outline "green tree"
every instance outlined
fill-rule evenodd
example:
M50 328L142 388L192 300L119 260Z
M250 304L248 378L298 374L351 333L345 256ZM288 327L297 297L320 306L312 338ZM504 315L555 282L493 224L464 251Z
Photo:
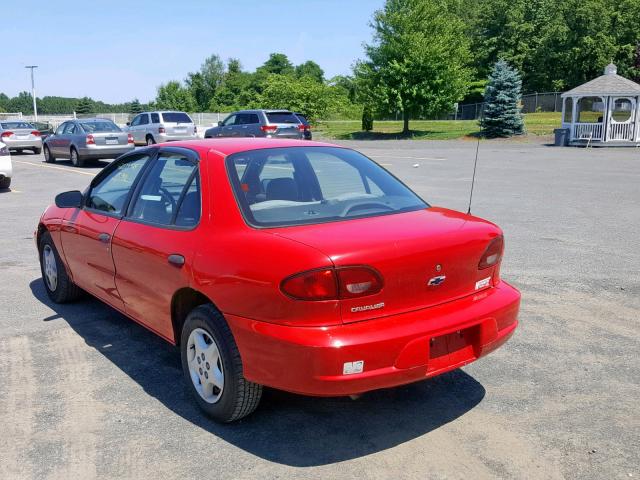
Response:
M293 65L285 54L279 53L271 53L268 60L260 67L256 70L269 74L284 75L293 75L295 71Z
M503 59L496 63L488 81L485 91L485 106L480 124L483 135L490 138L501 137L506 137L524 133L524 123L520 109L522 80L517 70L509 66Z
M75 112L78 114L86 114L93 113L93 102L90 98L86 97L82 97L78 102L75 107Z
M137 98L136 98L130 103L129 108L129 113L135 115L140 113L144 111L144 107L142 106Z
M29 92L24 91L19 93L17 97L11 98L8 103L7 110L10 112L21 112L25 114L33 114L33 106L32 97Z
M375 12L371 26L374 30L373 42L364 47L368 60L358 62L355 67L357 90L362 101L376 106L380 112L389 113L400 110L403 115L403 133L409 133L409 120L418 116L432 116L451 111L454 103L464 97L471 75L468 65L471 60L468 37L464 35L465 27L460 18L450 11L450 4L445 0L387 0L383 8Z
M318 82L324 82L324 72L320 66L316 62L312 61L306 61L306 62L295 67L295 73L298 78L307 77L312 78Z
M312 122L325 117L332 105L332 96L326 85L312 81L306 77L299 79L292 76L280 75L269 75L263 92L259 97L258 101L261 108L283 108L298 112L304 113L308 118Z
M365 105L363 109L362 118L362 130L367 132L373 130L373 113L371 108L369 105Z
M179 81L169 81L169 82L158 87L155 103L157 108L162 109L179 110L189 112L193 112L196 108L196 104L189 90L181 85Z
M214 54L205 59L199 71L194 73L189 73L185 81L187 87L196 104L196 108L200 111L206 111L217 90L223 81L225 73L225 68L224 63L218 55Z

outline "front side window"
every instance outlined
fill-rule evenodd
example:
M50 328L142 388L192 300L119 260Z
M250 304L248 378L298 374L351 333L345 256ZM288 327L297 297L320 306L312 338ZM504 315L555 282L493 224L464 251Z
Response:
M228 117L222 122L222 126L230 126L234 124L236 120L237 115L233 114Z
M142 115L138 115L132 120L130 125L132 126L136 126L139 125L142 117Z
M76 133L76 125L73 123L68 123L65 128L65 129L63 133L67 135L71 135Z
M101 211L115 215L121 215L128 195L132 186L145 164L149 159L148 155L126 157L112 170L94 186L91 188L87 202L87 207L92 209Z
M139 125L145 125L149 123L149 119L147 114L142 114L140 117Z
M175 223L181 226L195 225L199 219L200 208L199 185L195 179L197 175L197 164L184 154L171 152L163 152L159 156L150 170L132 203L133 207L130 211L129 218L161 225L171 225ZM176 217L180 217L180 223L176 222Z
M57 129L55 133L57 135L62 135L67 125L66 121L65 123L61 124Z
M388 172L361 154L352 150L335 147L291 147L255 150L233 154L226 159L231 183L243 214L248 223L262 227L320 223L411 211L429 207L419 197Z

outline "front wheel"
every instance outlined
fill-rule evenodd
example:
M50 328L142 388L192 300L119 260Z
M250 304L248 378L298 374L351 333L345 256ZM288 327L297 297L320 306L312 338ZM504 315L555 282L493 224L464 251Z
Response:
M44 150L44 154L45 162L50 163L55 163L56 159L55 158L51 153L49 147L45 145L43 148Z
M45 232L42 236L39 244L41 272L47 294L52 301L56 303L64 303L72 301L79 297L81 290L73 282L67 273L66 269L59 256L56 248L49 233Z
M182 330L181 343L181 358L185 379L193 393L198 404L208 415L218 421L228 423L242 418L253 412L258 406L262 393L262 386L244 379L242 360L231 331L223 316L212 304L198 306L188 315Z

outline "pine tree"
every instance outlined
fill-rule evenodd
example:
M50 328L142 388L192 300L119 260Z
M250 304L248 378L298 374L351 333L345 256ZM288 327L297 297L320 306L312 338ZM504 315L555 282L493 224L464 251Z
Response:
M137 98L135 98L129 105L129 113L135 115L143 112L144 111L143 106L142 106Z
M367 132L373 130L373 115L371 107L368 104L363 107L362 120L362 130Z
M522 80L518 71L503 60L499 60L494 66L492 72L489 77L484 96L485 105L480 123L483 135L489 138L502 137L507 137L524 133L524 123L520 109Z
M75 108L75 112L78 114L87 114L92 112L93 107L93 103L91 99L87 97L82 97L78 102Z

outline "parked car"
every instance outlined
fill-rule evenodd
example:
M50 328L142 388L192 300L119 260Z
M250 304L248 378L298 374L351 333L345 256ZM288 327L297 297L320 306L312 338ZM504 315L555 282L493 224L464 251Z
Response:
M34 127L40 132L41 139L44 141L48 136L54 133L54 130L51 124L47 122L31 122Z
M30 150L36 154L40 154L42 150L42 140L40 136L40 132L30 123L20 120L9 120L0 122L0 140L11 150L21 153L25 150Z
M302 127L299 127L302 129L303 133L303 138L306 140L312 140L311 124L309 122L305 114L295 112L295 115L299 120Z
M190 116L186 112L172 111L157 111L155 112L144 112L134 117L131 122L127 123L127 131L132 134L136 145L151 145L164 142L197 139L197 128Z
M81 167L89 160L108 159L115 158L134 149L133 138L110 120L98 118L71 120L63 123L56 129L55 133L46 138L44 144L44 156L46 162L53 163L59 158L69 158L74 166Z
M292 112L284 110L243 110L231 114L216 126L205 131L205 138L226 137L252 137L283 138L302 139L304 136L299 119Z
M184 377L201 409L219 421L228 422L247 416L258 406L263 385L307 395L344 396L415 382L464 366L501 346L516 331L520 293L499 277L504 244L502 231L492 223L467 214L431 206L376 163L354 150L322 143L287 140L219 139L214 144L206 140L154 146L126 154L103 169L84 192L72 191L59 194L42 215L35 233L44 284L50 300L59 303L76 299L82 288L180 348Z
M9 148L4 143L0 142L0 189L7 189L11 186L12 172L12 165L10 153Z

